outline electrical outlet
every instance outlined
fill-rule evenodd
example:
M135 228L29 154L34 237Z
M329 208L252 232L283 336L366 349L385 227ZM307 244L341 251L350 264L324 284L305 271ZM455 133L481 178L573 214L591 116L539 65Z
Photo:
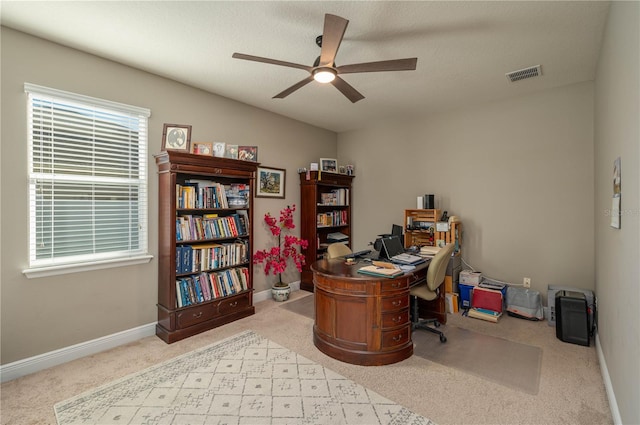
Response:
M523 284L524 288L530 288L531 284L531 279L527 277L526 276L523 280Z

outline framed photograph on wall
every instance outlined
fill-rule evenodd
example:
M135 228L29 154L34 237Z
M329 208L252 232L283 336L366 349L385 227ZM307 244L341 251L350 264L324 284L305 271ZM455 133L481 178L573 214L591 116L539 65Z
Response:
M334 173L338 172L338 168L337 161L336 159L328 158L320 158L320 171L334 172Z
M166 150L181 151L189 153L190 151L191 125L168 124L164 124L163 131L162 146L161 150L165 151Z
M255 197L274 198L285 198L285 186L286 170L277 168L265 167L257 167L257 179L258 183Z
M613 190L612 207L610 211L611 221L611 227L616 229L620 229L621 225L620 221L621 211L621 160L619 156L614 162L613 175Z

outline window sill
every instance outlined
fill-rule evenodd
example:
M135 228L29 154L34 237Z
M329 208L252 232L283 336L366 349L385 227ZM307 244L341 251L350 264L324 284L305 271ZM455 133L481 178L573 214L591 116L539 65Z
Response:
M97 270L118 267L123 267L132 265L149 263L153 258L153 256L149 254L134 257L119 259L104 260L79 264L59 265L46 267L42 267L23 270L23 274L30 279L81 272Z

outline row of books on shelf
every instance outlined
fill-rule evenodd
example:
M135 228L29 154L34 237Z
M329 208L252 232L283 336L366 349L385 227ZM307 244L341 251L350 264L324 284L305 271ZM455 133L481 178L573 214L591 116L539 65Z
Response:
M195 245L176 245L176 274L193 273L208 270L232 266L248 262L249 254L249 244L248 240L240 240L228 243Z
M317 226L335 226L344 225L348 224L348 212L345 210L338 210L329 212L317 214Z
M349 188L341 188L339 189L335 189L329 192L325 192L320 194L320 205L337 205L344 206L349 205Z
M249 275L247 267L240 267L217 272L205 273L190 277L181 278L176 280L176 302L178 308L200 303L235 294L248 289Z
M176 217L176 237L177 241L205 240L210 239L221 238L236 237L248 234L249 224L249 220L246 210L240 210L239 212L227 216L219 217L215 214L206 214L202 216L186 215Z
M240 207L248 203L249 193L249 185L242 183L234 183L225 185L221 183L204 180L197 180L188 180L181 184L176 184L176 209L207 209L236 207ZM228 198L235 200L231 206Z

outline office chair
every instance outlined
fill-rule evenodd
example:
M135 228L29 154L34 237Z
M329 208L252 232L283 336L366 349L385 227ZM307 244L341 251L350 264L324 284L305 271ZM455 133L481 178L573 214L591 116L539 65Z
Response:
M352 253L352 250L346 245L342 243L334 243L328 246L328 257L329 259L333 258L342 257L344 256Z
M444 282L447 266L455 246L452 242L446 245L434 256L429 265L425 282L410 288L410 294L412 298L412 330L419 329L423 329L438 334L442 343L446 342L446 338L442 331L426 325L432 323L437 328L441 324L435 319L420 319L418 302L419 298L428 301L435 300L439 295L440 287Z

